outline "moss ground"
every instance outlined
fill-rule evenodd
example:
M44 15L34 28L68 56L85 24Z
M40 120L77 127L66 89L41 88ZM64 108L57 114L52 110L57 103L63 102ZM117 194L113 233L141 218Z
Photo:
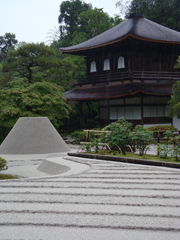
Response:
M160 157L156 155L150 155L148 154L141 156L139 154L128 152L126 152L126 155L120 154L116 151L110 151L112 152L105 150L99 150L98 153L92 152L89 154L96 154L112 156L121 157L133 158L140 159L150 160L155 161L172 162L176 163L180 163L180 158L177 162L176 159L171 157L163 158Z
M17 177L10 175L4 174L0 174L0 180L13 179L17 179Z

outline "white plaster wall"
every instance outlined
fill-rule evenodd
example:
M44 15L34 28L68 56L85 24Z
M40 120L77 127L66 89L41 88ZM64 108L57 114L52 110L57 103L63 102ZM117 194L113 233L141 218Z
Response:
M173 126L176 127L179 131L180 129L180 118L179 120L176 116L174 117L173 118Z

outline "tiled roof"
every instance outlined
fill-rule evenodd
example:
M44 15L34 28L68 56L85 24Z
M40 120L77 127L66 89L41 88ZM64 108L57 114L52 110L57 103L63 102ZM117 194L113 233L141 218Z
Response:
M112 28L91 39L76 45L59 49L63 52L74 52L95 48L102 46L108 45L122 40L130 36L134 38L141 39L141 40L157 42L173 43L180 44L180 32L170 29L154 22L147 19L142 16L133 16Z
M146 82L142 83L117 83L112 85L100 84L96 84L95 86L91 85L84 85L81 87L77 87L71 90L64 93L63 93L67 100L88 100L105 99L109 99L135 95L139 93L148 94L146 95L166 96L170 96L172 93L172 87L173 83L171 82L159 83Z

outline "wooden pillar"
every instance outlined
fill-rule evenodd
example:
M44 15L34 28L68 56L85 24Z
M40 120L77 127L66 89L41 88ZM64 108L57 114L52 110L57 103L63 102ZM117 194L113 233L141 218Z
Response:
M83 116L82 105L82 101L80 101L80 123L81 131L83 128Z
M109 98L108 100L108 114L107 112L108 116L108 120L107 118L108 121L107 121L109 125L110 121L110 111L109 102Z
M101 122L100 118L101 120L100 115L100 99L98 102L98 114L99 122L99 126L101 126Z
M144 118L143 109L143 97L141 95L141 125L144 125L144 123L143 116Z

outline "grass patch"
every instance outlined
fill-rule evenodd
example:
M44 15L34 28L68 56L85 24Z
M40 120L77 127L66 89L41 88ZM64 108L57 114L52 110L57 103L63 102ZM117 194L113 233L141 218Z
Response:
M0 174L0 180L14 179L17 179L17 177L11 175L5 174Z
M140 159L155 161L170 162L176 163L180 163L180 160L176 161L175 158L172 157L162 158L160 156L154 155L150 155L148 154L141 156L139 154L128 152L126 152L126 155L120 154L115 151L111 151L111 152L107 150L99 150L98 153L92 152L88 153L87 151L85 154L97 154L110 156L123 157L129 158Z

